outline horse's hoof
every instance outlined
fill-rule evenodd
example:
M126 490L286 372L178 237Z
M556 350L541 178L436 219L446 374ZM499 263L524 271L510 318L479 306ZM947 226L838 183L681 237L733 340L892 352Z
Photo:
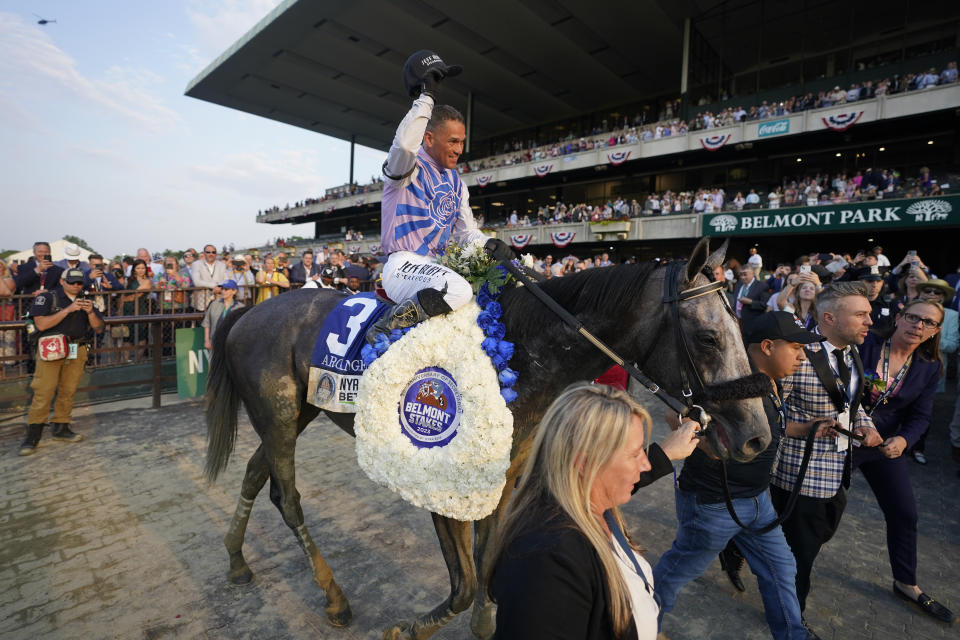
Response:
M407 632L409 626L406 622L402 622L395 625L383 633L382 640L409 640L411 636Z
M342 611L336 612L327 611L326 613L329 621L334 627L346 627L352 622L352 612L348 604Z
M248 568L244 568L243 570L228 572L228 581L231 585L238 586L242 586L250 584L254 578L253 572Z

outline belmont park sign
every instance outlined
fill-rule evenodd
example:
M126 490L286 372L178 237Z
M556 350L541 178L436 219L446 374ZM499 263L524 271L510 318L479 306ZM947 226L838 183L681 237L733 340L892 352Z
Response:
M817 206L708 214L703 215L702 230L704 235L722 236L779 233L807 233L825 231L839 232L881 229L953 226L960 226L960 196L943 196L915 199L879 200Z

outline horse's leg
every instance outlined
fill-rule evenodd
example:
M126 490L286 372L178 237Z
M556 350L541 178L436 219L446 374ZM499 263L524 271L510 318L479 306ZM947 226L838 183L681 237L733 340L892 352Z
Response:
M495 617L495 605L489 599L487 591L487 578L491 569L490 563L492 562L497 530L513 490L522 464L515 462L508 470L502 496L494 512L482 520L475 522L474 555L478 578L478 586L471 618L471 629L476 639L487 640L493 636L496 624Z
M253 578L253 574L246 562L242 552L242 547L249 516L255 499L262 488L269 474L269 468L267 464L262 443L250 458L242 484L241 493L236 509L228 530L223 540L229 554L230 564L228 579L232 584L240 585L249 583Z
M285 523L293 531L300 546L307 557L313 572L315 582L324 591L327 601L325 611L330 622L336 626L347 626L353 617L348 601L334 578L332 571L320 553L306 528L300 503L300 495L295 486L295 465L294 461L296 438L288 439L277 439L270 456L271 475L270 498L281 514ZM297 436L320 411L311 407L304 407L298 418Z
M468 608L473 601L476 585L476 576L470 549L471 535L469 522L455 520L431 513L450 578L451 592L447 599L427 614L416 619L411 625L401 622L384 632L383 640L397 640L404 639L423 640L431 636L461 612Z

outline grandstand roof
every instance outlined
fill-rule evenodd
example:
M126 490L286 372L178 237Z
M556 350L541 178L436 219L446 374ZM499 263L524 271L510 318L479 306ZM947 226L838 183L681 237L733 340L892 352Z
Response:
M588 0L489 0L482 2L423 0L285 0L187 85L187 95L347 140L379 149L388 149L397 123L410 104L400 85L400 68L410 53L425 48L438 51L448 63L463 64L465 73L444 83L443 101L465 108L468 90L474 94L473 136L480 139L679 89L684 14L699 13L720 0L643 0L629 3Z

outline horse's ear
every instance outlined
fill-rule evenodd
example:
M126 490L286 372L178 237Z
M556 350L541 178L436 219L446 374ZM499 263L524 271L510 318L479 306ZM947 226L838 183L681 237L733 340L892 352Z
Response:
M686 278L687 282L694 280L708 262L711 256L709 254L709 236L704 236L696 245L687 263L686 274ZM723 247L725 251L726 243Z
M709 255L706 265L712 270L718 266L723 264L729 244L729 237L723 242L718 249Z

